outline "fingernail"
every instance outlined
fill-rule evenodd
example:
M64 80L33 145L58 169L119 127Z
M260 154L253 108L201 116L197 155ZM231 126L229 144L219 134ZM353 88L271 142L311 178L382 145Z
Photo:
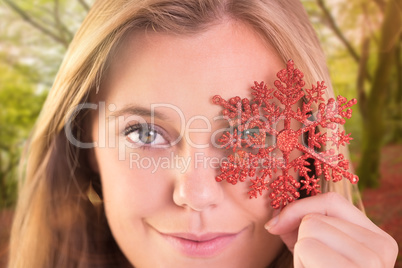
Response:
M271 229L278 223L279 217L280 216L275 216L275 217L271 219L271 220L266 223L264 227L269 231Z

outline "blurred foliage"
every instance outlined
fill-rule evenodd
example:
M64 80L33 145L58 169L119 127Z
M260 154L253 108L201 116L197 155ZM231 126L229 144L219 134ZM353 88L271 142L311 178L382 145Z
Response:
M8 207L13 205L16 201L17 185L17 169L16 167L19 161L23 145L39 113L46 95L46 92L39 93L35 92L34 87L29 79L29 75L24 76L24 72L28 73L30 69L21 69L17 72L4 65L0 62L0 73L3 75L0 83L0 101L1 105L0 114L0 184L0 207Z
M380 127L388 131L379 131L377 147L387 142L401 142L402 136L401 42L400 25L401 0L302 0L317 32L327 57L335 93L344 95L347 99L358 97L359 107L354 108L354 115L346 124L347 131L352 133L354 140L351 145L352 159L360 159L361 149L365 150L371 139L365 133L372 127L376 127L378 123L370 118L370 108L381 108L380 119L384 124ZM88 11L94 0L79 0L75 1L59 0L0 0L0 70L1 74L0 91L0 207L12 206L16 200L17 172L17 165L23 145L26 140L49 90L69 43ZM381 47L385 31L384 22L391 2L396 12L388 16L400 29L394 28L394 32L399 35L387 48ZM377 169L369 169L370 176L365 175L360 177L362 186L374 186L378 180L378 162L374 161ZM378 70L386 70L385 84L381 84L380 96L374 96L373 88ZM394 61L388 61L389 68L381 67L383 53L392 50ZM369 106L370 98L380 101L371 103L374 107Z
M92 0L87 3L82 0L74 2L65 0L36 0L32 1L14 0L0 0L0 15L1 19L0 28L0 114L0 208L7 207L12 207L15 203L17 195L18 177L18 166L24 146L38 115L71 39L87 13Z
M352 152L352 160L359 159L357 172L360 178L359 187L377 187L380 177L379 166L382 146L387 143L395 143L402 142L402 61L401 57L402 5L402 0L357 0L353 1L333 0L304 0L304 4L320 37L323 47L328 57L328 63L336 95L341 94L348 98L354 97L358 98L358 109L354 107L354 115L346 124L346 129L351 132L354 139L350 147Z

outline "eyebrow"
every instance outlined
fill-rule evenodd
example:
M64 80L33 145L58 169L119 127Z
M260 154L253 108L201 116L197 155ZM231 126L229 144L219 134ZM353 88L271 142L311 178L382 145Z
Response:
M135 115L147 117L154 117L161 120L165 120L169 117L159 112L154 110L152 112L150 109L143 107L135 105L128 105L123 108L115 111L110 114L111 116L118 117L126 115Z

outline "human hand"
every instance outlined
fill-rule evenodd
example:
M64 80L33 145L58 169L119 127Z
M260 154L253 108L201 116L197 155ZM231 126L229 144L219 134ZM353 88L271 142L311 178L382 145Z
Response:
M396 241L372 222L359 210L338 193L327 193L299 200L288 205L275 217L266 224L267 231L275 235L279 235L294 256L294 268L306 267L310 268L321 267L339 267L390 268L394 266L398 252L398 247Z

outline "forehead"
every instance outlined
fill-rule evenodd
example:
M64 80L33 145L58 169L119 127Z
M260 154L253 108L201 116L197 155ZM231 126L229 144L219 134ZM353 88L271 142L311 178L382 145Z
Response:
M132 32L119 48L112 60L98 96L99 99L115 104L118 108L128 104L147 106L153 103L168 103L179 107L189 113L199 114L206 111L206 107L210 107L215 113L220 109L217 107L213 108L210 101L213 95L220 94L224 99L237 95L241 97L250 97L250 88L255 81L265 81L269 85L273 85L277 71L283 68L284 64L274 49L260 38L251 28L241 23L227 22L213 26L205 32L189 36L185 36L161 33L140 31Z

